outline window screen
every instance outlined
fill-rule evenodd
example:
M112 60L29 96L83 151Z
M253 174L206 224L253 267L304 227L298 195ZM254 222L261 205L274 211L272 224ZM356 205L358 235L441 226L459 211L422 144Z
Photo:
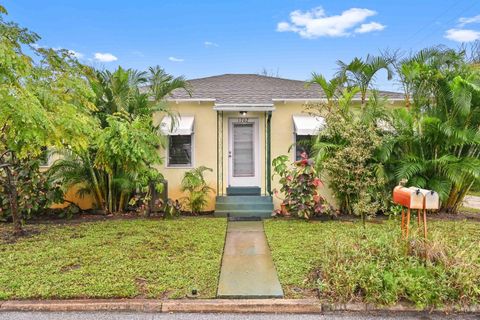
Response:
M176 166L180 167L184 166L187 167L192 166L192 135L171 135L169 137L168 160L168 166Z
M313 156L311 154L313 142L313 136L307 135L295 135L296 137L295 151L296 149L295 160L297 161L301 159L301 155L304 151L306 153L308 157L309 157Z

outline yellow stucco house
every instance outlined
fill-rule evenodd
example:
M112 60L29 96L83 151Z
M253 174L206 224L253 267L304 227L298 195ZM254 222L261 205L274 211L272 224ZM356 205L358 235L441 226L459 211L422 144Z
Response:
M281 200L272 196L272 190L279 187L272 179L271 160L280 155L289 154L293 162L299 154L299 147L292 147L296 142L316 134L324 124L323 118L311 116L305 112L305 104L324 101L324 96L319 86L304 87L306 82L252 74L226 74L221 75L189 80L191 95L183 90L176 90L168 100L171 110L178 114L176 125L172 127L170 117L157 114L154 119L168 139L166 149L161 151L165 163L158 168L168 182L168 197L175 199L185 196L180 192L180 183L186 170L203 165L213 169L213 173L207 173L206 178L217 193L211 196L207 210L215 210L215 216L254 216L266 217L271 215L273 208L280 205ZM402 94L391 92L379 92L393 104L403 101ZM324 191L328 200L328 190Z

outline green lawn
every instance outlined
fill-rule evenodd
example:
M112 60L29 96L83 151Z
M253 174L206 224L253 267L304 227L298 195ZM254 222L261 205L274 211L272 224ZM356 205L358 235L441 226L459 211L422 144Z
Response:
M206 298L215 297L226 228L226 220L210 218L185 218L177 220L122 220L80 223L63 226L53 225L27 226L28 230L39 230L39 234L21 239L13 243L0 242L0 299L55 298L84 298L89 297L102 298L125 297L170 298L182 298L194 288L198 289L200 296ZM6 227L0 225L0 231L5 232Z
M470 191L468 194L468 195L473 196L480 196L480 191Z
M365 232L360 222L341 222L337 221L317 222L271 220L265 222L266 232L280 279L287 297L296 298L314 295L325 301L337 302L360 301L384 305L394 304L398 302L409 302L421 307L435 305L466 304L479 304L480 297L480 223L461 221L429 221L429 240L425 246L417 235L410 243L401 240L399 222L387 221L383 223L368 223ZM422 257L422 248L428 247L429 260L425 263Z

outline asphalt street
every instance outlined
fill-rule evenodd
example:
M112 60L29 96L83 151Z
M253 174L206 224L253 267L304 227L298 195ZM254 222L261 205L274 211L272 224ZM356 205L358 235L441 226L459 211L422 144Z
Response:
M341 313L317 315L261 314L163 314L141 313L90 312L46 313L48 312L4 312L0 314L0 319L11 320L158 320L257 320L273 320L275 319L284 320L358 320L377 319L400 320L420 319L424 320L445 319L480 320L480 315L454 315L432 314L387 314Z

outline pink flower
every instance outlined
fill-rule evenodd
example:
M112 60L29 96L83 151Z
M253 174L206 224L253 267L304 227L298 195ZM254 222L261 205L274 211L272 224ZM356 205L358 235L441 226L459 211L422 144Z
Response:
M324 184L322 182L317 176L315 179L314 177L313 184L316 188L317 187Z
M289 181L292 181L293 177L290 175L285 178Z

